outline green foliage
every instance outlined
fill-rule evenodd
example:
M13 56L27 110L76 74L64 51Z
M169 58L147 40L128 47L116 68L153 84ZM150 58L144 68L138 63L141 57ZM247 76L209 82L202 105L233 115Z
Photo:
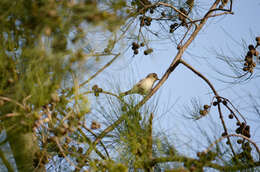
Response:
M126 5L124 1L114 1L112 5L115 10L110 12L101 10L95 1L81 1L77 3L73 1L60 1L48 0L44 1L40 0L35 1L31 0L13 1L4 0L0 2L0 11L5 11L1 13L0 42L0 59L2 63L0 65L0 94L14 98L21 102L25 97L30 96L29 102L36 108L49 102L51 93L59 89L61 83L66 77L71 69L72 64L83 59L75 56L69 50L68 44L69 42L68 38L71 31L76 28L80 31L80 25L86 22L94 25L106 23L110 27L117 27L118 24L122 24L122 16L118 16L116 12L120 6ZM79 32L72 41L75 43L86 36L83 32Z
M13 150L26 148L26 145L33 145L35 151L29 151L26 159L18 151L13 153L19 170L24 169L23 164L28 164L28 169L33 169L31 163L35 156L34 152L40 150L34 138L24 140L21 138L15 143L15 138L24 136L33 137L32 132L36 130L41 133L49 134L53 134L59 137L69 132L73 133L78 123L75 119L79 120L90 111L87 97L78 97L74 101L70 93L75 85L69 85L73 88L65 88L61 86L66 84L68 78L73 72L77 70L77 64L86 61L80 47L76 53L73 50L72 45L82 44L82 42L88 33L83 31L83 26L87 24L90 27L102 26L106 30L116 31L119 25L124 23L123 13L117 13L118 9L124 5L124 1L119 1L115 0L113 3L113 10L108 11L101 8L97 1L87 0L73 1L67 0L63 1L49 0L28 0L14 1L2 0L0 4L0 95L4 100L1 99L0 114L4 126L7 132L7 136ZM49 150L49 147L44 147L47 138L40 137L43 147L40 148ZM76 35L70 41L70 34L75 31ZM67 116L68 112L75 114L75 118ZM50 133L44 130L44 125L49 127ZM4 118L11 113L13 117ZM47 162L36 161L40 164ZM103 7L110 4L103 3ZM72 111L70 106L74 106Z
M117 172L127 172L128 170L128 169L124 164L113 162L115 161L109 160L105 160L107 161L96 161L90 162L91 170L96 171L100 171L104 172L108 170L110 171Z

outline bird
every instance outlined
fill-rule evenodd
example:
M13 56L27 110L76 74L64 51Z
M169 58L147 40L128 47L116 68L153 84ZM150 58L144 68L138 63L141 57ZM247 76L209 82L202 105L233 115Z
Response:
M153 86L155 82L155 81L159 80L159 79L156 73L151 73L149 74L148 74L145 78L141 80L136 84L133 87L133 88L125 92L121 93L120 94L121 97L131 94L135 94L146 95L151 91Z

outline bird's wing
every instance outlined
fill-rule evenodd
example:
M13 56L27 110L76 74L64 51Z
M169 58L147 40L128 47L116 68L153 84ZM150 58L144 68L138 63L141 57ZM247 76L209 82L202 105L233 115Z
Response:
M143 83L145 79L143 79L139 81L136 85L138 87L140 87Z
M138 93L139 94L143 94L143 90L144 91L142 87L141 86L145 80L145 78L141 80L139 82L133 86L133 88L125 92L121 93L120 92L120 96L125 96L125 95Z

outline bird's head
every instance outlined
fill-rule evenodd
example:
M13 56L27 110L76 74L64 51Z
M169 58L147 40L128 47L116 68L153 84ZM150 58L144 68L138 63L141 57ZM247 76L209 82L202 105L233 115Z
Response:
M156 73L149 73L151 74L147 75L147 78L150 78L155 80L159 80L159 79Z

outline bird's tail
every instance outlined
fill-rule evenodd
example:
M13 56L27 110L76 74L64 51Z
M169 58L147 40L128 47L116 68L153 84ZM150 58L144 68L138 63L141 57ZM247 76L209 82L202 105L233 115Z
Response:
M128 90L128 91L120 93L119 96L122 97L123 97L129 94L132 94L132 90Z

